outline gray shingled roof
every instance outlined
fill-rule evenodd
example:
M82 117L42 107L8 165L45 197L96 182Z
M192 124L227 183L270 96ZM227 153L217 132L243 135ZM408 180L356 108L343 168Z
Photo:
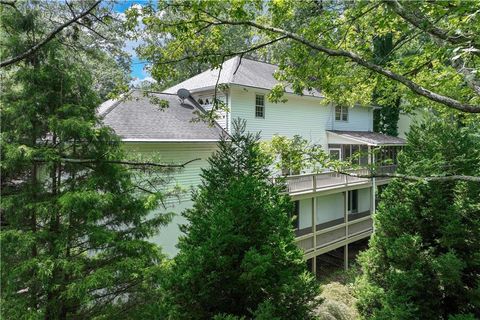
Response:
M383 145L404 145L407 143L404 139L380 133L373 132L359 131L352 131L330 130L326 130L339 135L346 138L350 138L362 141L368 144L380 146Z
M278 68L278 66L245 58L235 57L224 62L221 69L210 69L165 90L166 93L176 93L178 89L183 88L187 89L193 92L215 87L218 78L218 84L232 84L265 89L269 90L273 88L278 82L273 75ZM314 90L310 92L305 90L303 94L307 96L323 97L318 91ZM285 89L287 93L293 93L293 90L290 86Z
M128 96L116 101L107 101L99 107L98 112L103 119L104 124L111 127L124 141L216 141L225 133L221 127L217 126L210 126L201 121L192 123L191 119L199 117L193 112L205 112L186 98L183 104L177 95L160 93L149 93L147 98L141 91L133 91ZM169 107L162 109L157 104L153 103L150 97L154 97L160 99L168 101Z

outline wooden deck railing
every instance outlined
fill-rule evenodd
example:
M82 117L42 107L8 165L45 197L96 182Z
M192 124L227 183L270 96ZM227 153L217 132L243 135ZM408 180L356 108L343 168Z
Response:
M294 175L286 177L287 192L291 194L315 192L327 189L353 185L369 183L371 179L369 178L362 178L334 172L325 172L323 173L317 173L298 175ZM379 172L384 173L384 172L393 173L396 168L395 164L391 166L384 166L379 168ZM350 170L349 173L360 175L370 175L369 169L359 169L355 170Z
M313 228L309 228L311 231L305 234L301 229L298 234L302 234L295 239L297 245L307 254L311 252L325 247L363 234L368 235L372 232L373 226L372 216L370 214L357 217L347 222L342 219L335 224L326 228L316 228L314 233Z

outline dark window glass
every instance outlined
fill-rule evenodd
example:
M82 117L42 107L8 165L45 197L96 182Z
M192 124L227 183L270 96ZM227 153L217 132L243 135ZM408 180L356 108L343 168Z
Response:
M335 109L335 120L340 121L342 118L342 107L340 106L336 106Z
M342 145L342 155L343 161L348 161L350 159L351 155L351 145Z
M350 213L354 213L358 212L358 190L350 190L352 191L348 191L348 202L347 200L348 206L348 212Z
M294 229L299 229L299 211L300 211L299 201L297 200L298 201L294 201L294 211L292 214L292 218L293 218L292 222Z
M258 118L265 118L265 102L264 95L257 94L256 96L255 103L255 117Z
M340 150L338 149L331 149L329 150L330 158L333 160L340 160Z
M360 151L359 145L352 145L352 156L351 154L352 159L352 163L355 164L359 164L359 149Z
M360 165L367 165L368 163L368 146L364 145L361 145L360 148Z
M342 121L348 121L348 107L342 107Z

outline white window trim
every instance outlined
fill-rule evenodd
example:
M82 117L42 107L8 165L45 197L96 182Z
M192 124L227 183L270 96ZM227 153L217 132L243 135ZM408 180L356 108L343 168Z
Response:
M339 159L337 160L342 161L342 148L329 148L329 156L331 155L331 151L338 151L339 153Z
M349 122L349 110L347 106L338 106L338 105L334 107L334 117L335 121L340 122ZM337 119L336 116L336 108L339 107L340 107L340 119ZM346 114L347 116L347 120L343 120L343 115ZM346 110L346 112L343 111Z
M255 93L255 105L254 114L256 119L265 119L266 108L265 103L265 94L261 93ZM262 117L258 116L257 115L257 106L261 106L259 105L257 105L257 96L263 96L263 115Z

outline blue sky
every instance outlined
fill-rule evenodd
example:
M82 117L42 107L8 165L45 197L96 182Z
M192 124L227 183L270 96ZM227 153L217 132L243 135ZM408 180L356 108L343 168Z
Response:
M150 78L151 76L148 71L144 69L146 64L145 61L140 60L136 55L134 48L140 43L131 41L127 41L125 50L132 55L132 59L131 74L132 78L136 78L141 79ZM124 13L126 9L130 7L135 4L143 4L148 1L142 0L119 0L114 6L114 10L120 13Z

